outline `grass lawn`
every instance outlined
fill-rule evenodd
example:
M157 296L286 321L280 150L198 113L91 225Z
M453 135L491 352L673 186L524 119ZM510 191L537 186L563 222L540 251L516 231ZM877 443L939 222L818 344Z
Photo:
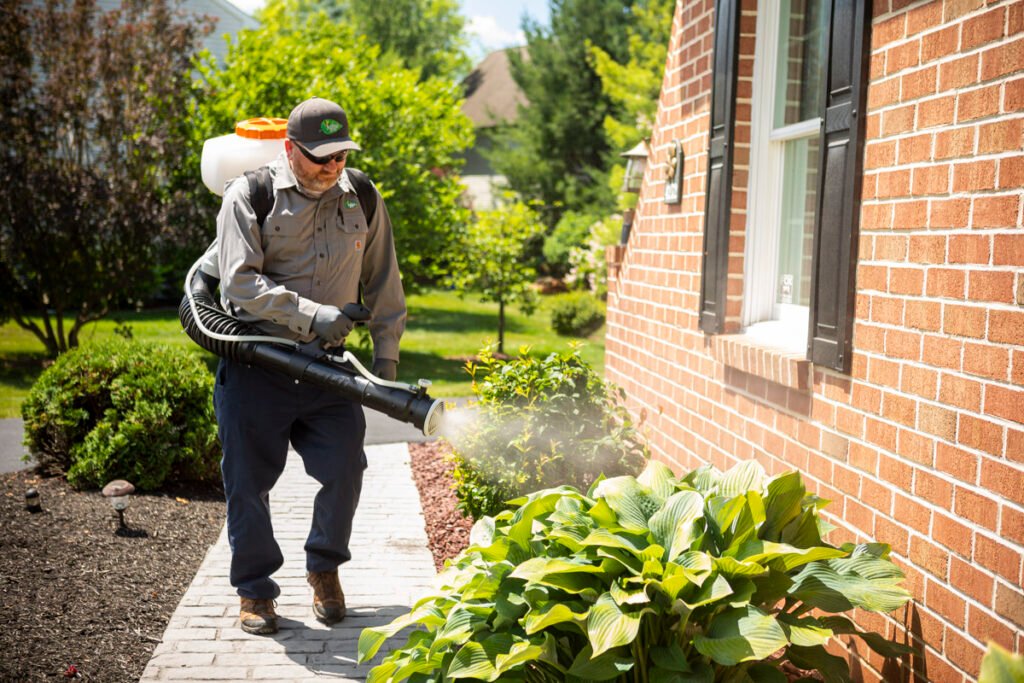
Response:
M437 398L471 395L471 381L464 369L466 360L475 355L484 343L497 338L497 305L480 303L473 295L462 298L450 291L430 291L408 298L409 318L402 345L399 379L410 382L423 378L434 382L429 394ZM20 417L20 405L46 363L41 343L30 333L10 322L0 328L0 417ZM131 329L134 339L183 346L202 356L212 368L216 363L215 357L197 346L182 332L175 309L120 313L86 327L80 335L81 344L113 337L118 321ZM541 305L532 316L524 316L515 308L506 310L505 353L515 355L521 346L530 346L533 355L545 355L553 351L564 351L573 338L556 335L550 327L550 307L562 294L541 298ZM604 351L604 326L585 339L582 357L599 372L603 371ZM370 352L357 349L356 354L367 361Z

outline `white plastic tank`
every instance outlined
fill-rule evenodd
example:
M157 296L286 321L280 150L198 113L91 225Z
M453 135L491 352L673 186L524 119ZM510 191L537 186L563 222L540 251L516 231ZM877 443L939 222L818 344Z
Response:
M254 170L268 163L277 157L284 148L287 120L278 118L256 118L238 122L234 133L205 140L201 158L201 175L204 183L215 195L222 196L227 183L232 179L249 170Z

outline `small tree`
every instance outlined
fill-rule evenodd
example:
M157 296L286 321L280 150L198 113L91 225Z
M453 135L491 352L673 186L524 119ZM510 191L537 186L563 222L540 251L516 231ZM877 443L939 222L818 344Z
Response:
M536 275L534 268L522 263L526 242L545 229L535 211L519 200L509 202L494 210L477 212L475 219L465 229L457 253L452 255L449 283L458 290L478 292L484 301L496 302L499 306L498 329L498 352L504 354L505 307L516 302L528 314L533 310L535 299L531 285Z
M145 298L153 286L156 247L172 237L168 218L184 198L170 194L167 182L184 146L191 63L198 38L209 27L172 10L166 0L124 0L117 11L98 12L95 0L49 0L44 3L16 0L0 8L0 117L8 127L0 164L0 284L4 285L0 314L37 336L52 356L77 345L81 327L106 315L113 307ZM41 313L40 324L28 317L33 310ZM64 316L74 316L70 329L65 329Z

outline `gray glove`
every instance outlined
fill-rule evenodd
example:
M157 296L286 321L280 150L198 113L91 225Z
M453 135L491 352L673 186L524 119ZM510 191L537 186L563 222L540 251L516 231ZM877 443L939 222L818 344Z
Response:
M327 305L321 305L316 311L312 325L312 330L318 337L331 344L340 344L352 330L355 322L335 306Z
M395 381L397 374L397 368L398 362L394 360L380 358L373 361L372 374L383 380L391 381Z

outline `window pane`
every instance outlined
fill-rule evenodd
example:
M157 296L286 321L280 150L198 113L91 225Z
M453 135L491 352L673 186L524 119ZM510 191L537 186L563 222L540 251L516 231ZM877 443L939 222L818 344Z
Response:
M779 41L777 59L775 109L774 126L777 128L818 117L824 65L823 46L827 28L824 24L824 0L783 0L779 31Z
M783 193L782 198L776 303L809 306L813 232L818 180L818 162L819 140L816 136L784 142L784 154Z

